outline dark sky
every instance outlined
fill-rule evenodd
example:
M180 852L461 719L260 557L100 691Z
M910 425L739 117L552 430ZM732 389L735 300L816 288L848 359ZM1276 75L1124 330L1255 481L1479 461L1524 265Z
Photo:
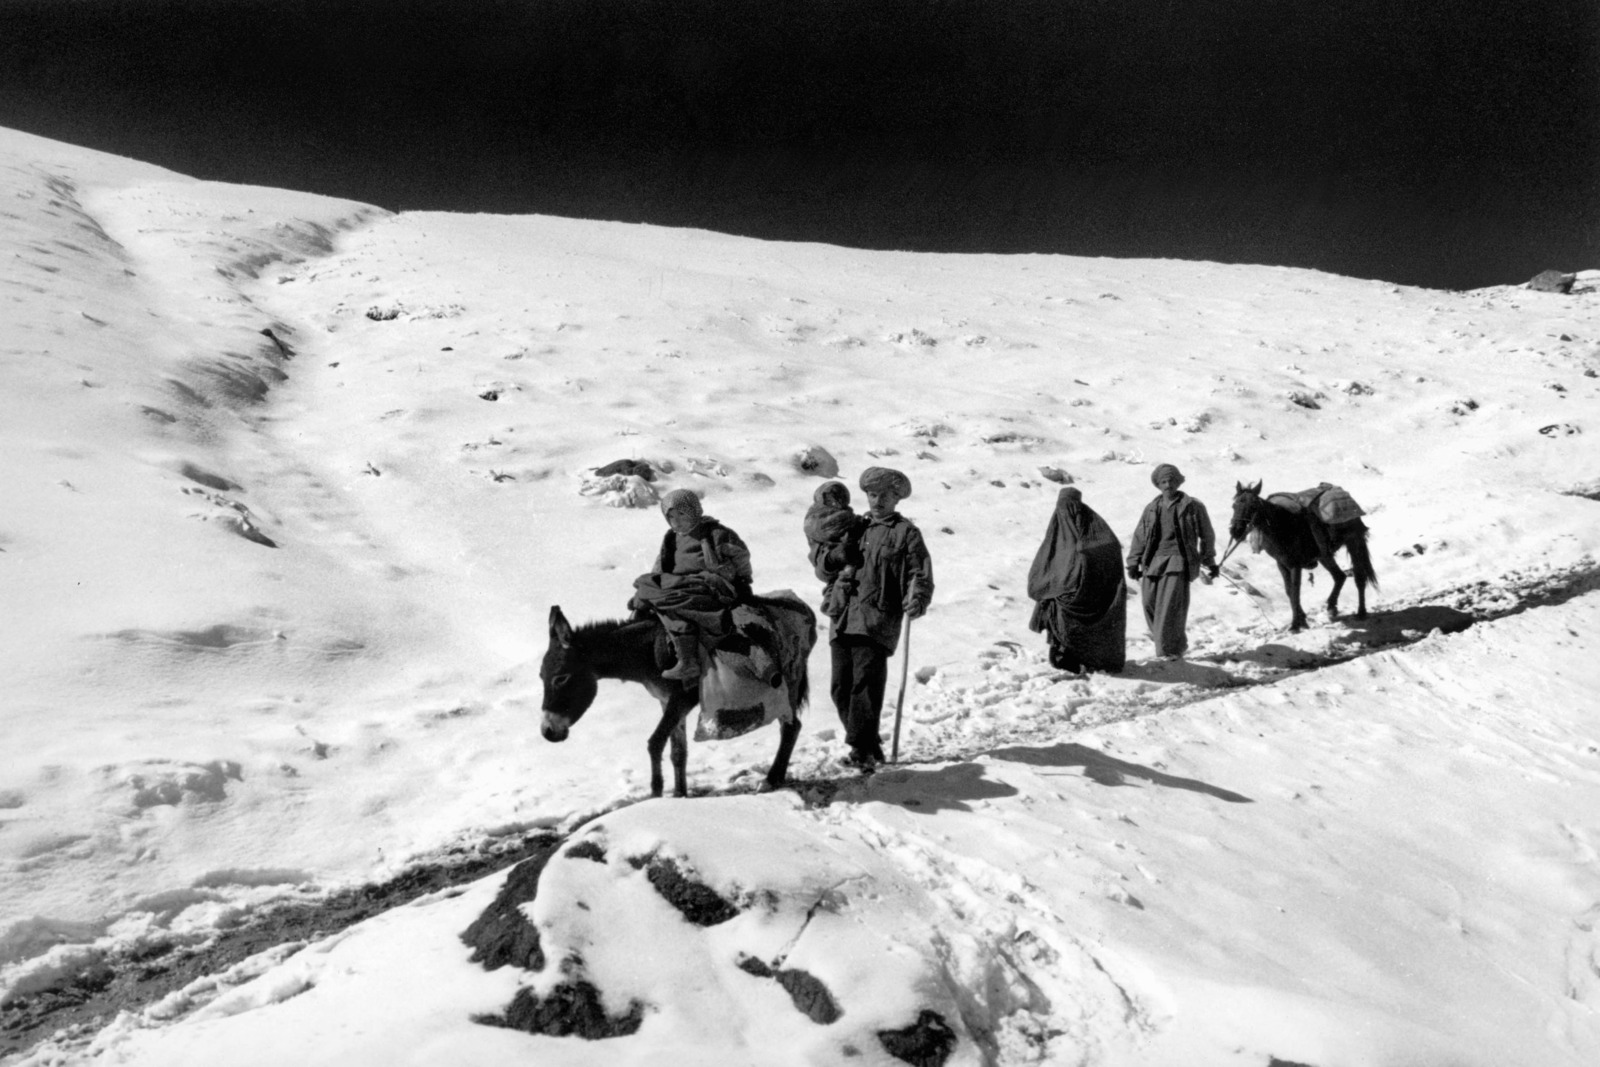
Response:
M161 164L199 177L302 189L404 209L544 213L704 227L733 233L881 248L1181 257L1297 265L1415 284L1462 288L1524 280L1540 270L1600 267L1600 6L1589 0L742 0L177 0L0 0L0 124Z

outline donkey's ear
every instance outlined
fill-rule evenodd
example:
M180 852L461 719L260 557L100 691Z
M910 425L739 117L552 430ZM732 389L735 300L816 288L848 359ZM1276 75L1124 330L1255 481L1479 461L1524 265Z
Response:
M1236 482L1236 493L1241 493L1245 492L1245 488L1242 482Z
M552 606L549 621L550 636L553 641L565 647L571 646L573 632L570 624L558 606Z
M1259 495L1263 482L1259 480L1252 486L1248 487L1248 491L1254 494Z

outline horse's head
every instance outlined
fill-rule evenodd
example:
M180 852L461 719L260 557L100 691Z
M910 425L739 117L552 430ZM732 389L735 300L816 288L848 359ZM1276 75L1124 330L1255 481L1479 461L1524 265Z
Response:
M557 742L565 740L571 728L589 708L598 690L598 677L574 639L573 629L557 605L551 608L549 629L550 643L542 662L540 674L544 686L541 731L546 741Z
M1232 515L1229 527L1229 536L1235 542L1244 540L1249 528L1265 504L1260 494L1262 484L1260 480L1252 486L1236 482L1236 492L1232 504Z

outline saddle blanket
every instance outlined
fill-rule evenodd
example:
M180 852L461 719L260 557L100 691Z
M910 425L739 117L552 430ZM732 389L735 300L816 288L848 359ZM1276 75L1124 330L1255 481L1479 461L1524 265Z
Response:
M1296 513L1310 510L1313 515L1330 526L1353 521L1365 514L1364 510L1343 487L1324 482L1313 488L1290 494L1286 493L1272 494L1270 500Z
M694 736L695 741L727 739L745 734L770 722L795 723L808 692L807 663L817 637L814 611L791 590L761 594L758 602L737 603L731 610L731 632L718 640L715 652L707 657L703 648L699 711Z

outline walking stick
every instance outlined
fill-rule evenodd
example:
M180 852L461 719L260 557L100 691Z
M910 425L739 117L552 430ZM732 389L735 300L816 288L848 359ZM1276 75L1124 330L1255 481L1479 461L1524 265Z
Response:
M891 763L897 763L903 703L906 689L909 664L911 618L906 616L903 635L902 670L899 691L896 704L891 746Z

